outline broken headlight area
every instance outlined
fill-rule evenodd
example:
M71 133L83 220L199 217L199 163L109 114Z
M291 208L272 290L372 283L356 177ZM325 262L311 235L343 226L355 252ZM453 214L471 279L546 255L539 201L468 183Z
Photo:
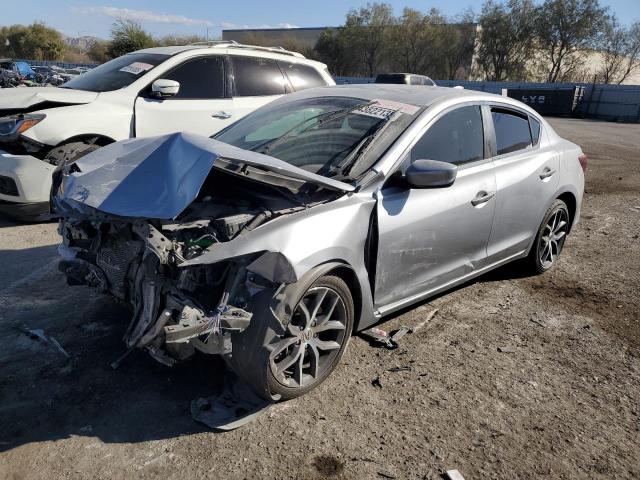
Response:
M208 354L229 354L232 348L231 333L244 331L252 320L253 295L275 284L246 269L260 254L246 256L211 264L181 267L181 263L198 256L217 243L230 240L246 229L270 216L265 212L236 214L211 220L196 220L180 222L144 221L131 221L61 220L59 228L63 241L59 249L61 256L60 267L71 285L89 285L104 293L108 293L131 308L133 316L124 337L127 348L145 348L157 360L168 366L191 356L198 350Z

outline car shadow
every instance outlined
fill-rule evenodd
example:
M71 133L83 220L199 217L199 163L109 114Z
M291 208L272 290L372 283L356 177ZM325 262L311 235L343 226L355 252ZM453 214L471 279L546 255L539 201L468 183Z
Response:
M0 291L11 286L17 282L22 282L41 269L51 267L57 256L57 252L58 244L52 244L43 246L25 249L11 250L4 249L0 250L0 270L2 273L0 276Z
M18 226L29 225L40 223L52 223L58 221L53 219L49 220L34 220L32 221L15 219L2 214L0 214L0 229L5 228L9 228Z
M131 317L130 311L107 296L98 294L88 287L66 287L63 275L54 268L17 286L0 289L0 361L0 453L29 443L65 439L76 435L96 438L105 443L134 443L178 437L211 430L193 420L190 413L191 400L220 393L229 377L224 362L216 357L197 355L185 363L170 368L159 364L143 351L135 350L116 371L109 365L126 350L121 338ZM507 266L479 278L473 282L489 282L525 276L517 266ZM47 342L28 331L41 330L46 337L55 339L66 355L52 341ZM23 250L20 255L42 255L50 253L48 246L41 252L36 249ZM11 252L0 252L0 262L11 262ZM414 305L383 320L384 322L418 306Z
M162 366L141 350L136 350L115 370L109 365L126 350L122 337L131 318L131 312L107 296L98 294L88 287L67 287L64 277L53 265L38 274L0 289L0 421L0 451L10 450L25 444L81 436L94 437L105 443L134 443L182 436L210 430L192 420L190 410L191 400L218 394L228 377L224 362L220 358L197 355L184 363L173 367ZM33 249L0 252L0 262L12 262L12 255L43 255L51 253L49 246Z
M450 294L456 291L464 289L476 283L488 283L532 277L531 273L526 267L523 260L517 260L504 265L468 281L443 292L437 294L423 301L408 306L383 318L377 324L386 322L403 315L418 307L429 303L437 299Z

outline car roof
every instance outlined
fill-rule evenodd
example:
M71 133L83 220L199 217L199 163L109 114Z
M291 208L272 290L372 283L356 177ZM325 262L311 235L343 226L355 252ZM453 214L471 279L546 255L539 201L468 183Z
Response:
M476 95L480 92L444 87L434 87L426 88L421 85L387 84L375 84L354 84L312 88L287 95L283 99L291 99L308 98L322 96L336 96L358 98L366 100L383 99L420 106L428 106L439 100L446 98L472 96Z
M224 49L226 53L243 54L243 51L253 55L263 53L279 55L291 58L291 57L312 63L321 63L307 58L299 53L287 50L281 47L268 47L242 44L231 40L229 41L220 41L198 42L193 44L177 46L155 47L140 50L131 53L140 53L161 54L173 56L187 51L218 50Z

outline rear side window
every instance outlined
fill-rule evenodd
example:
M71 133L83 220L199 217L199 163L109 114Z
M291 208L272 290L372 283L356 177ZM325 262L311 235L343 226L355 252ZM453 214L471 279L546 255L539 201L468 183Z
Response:
M164 78L180 82L180 88L177 94L171 99L212 99L224 97L224 70L222 57L216 56L207 56L209 57L198 58L185 62L163 77Z
M278 63L296 91L299 90L327 85L327 83L318 71L314 68L310 66L302 64L297 64L279 61Z
M497 150L497 155L505 154L525 149L532 146L532 138L527 115L523 116L508 110L496 109L492 109L492 116L496 138Z
M469 106L456 109L445 114L434 123L417 143L411 151L411 161L419 159L444 161L458 165L484 159L484 139L482 118L480 106Z
M249 57L231 56L236 96L256 96L277 95L284 94L286 81L282 73L277 64L274 60L254 57Z
M533 117L529 117L530 125L532 140L533 145L537 145L539 140L540 132L541 127L539 122L534 118Z

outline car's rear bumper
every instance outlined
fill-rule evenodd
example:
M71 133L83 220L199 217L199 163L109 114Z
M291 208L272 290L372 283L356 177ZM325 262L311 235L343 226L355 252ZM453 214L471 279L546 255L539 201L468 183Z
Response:
M0 209L0 213L16 218L36 220L41 216L49 212L49 200L52 183L52 175L56 167L31 155L15 155L0 150Z

